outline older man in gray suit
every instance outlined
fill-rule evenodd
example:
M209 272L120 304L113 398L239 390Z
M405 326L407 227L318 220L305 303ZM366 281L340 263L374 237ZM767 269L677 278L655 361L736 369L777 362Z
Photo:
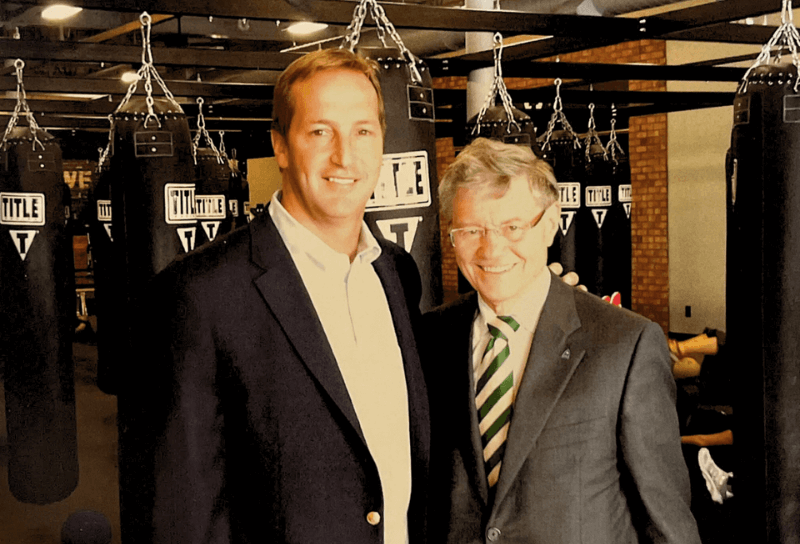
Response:
M477 291L425 316L423 341L432 417L432 479L429 542L465 543L492 542L562 544L572 543L615 544L640 542L699 543L696 525L689 508L689 480L681 453L675 404L675 391L666 343L660 327L646 319L557 281L546 266L547 248L552 244L559 220L557 184L550 167L526 148L479 139L463 150L442 180L440 199L460 270Z

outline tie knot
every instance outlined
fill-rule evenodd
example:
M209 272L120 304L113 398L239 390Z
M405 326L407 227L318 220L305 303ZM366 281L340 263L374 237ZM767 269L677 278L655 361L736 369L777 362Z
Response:
M507 337L517 331L520 327L519 323L510 316L498 316L487 325L490 333L495 339L500 338L507 341Z

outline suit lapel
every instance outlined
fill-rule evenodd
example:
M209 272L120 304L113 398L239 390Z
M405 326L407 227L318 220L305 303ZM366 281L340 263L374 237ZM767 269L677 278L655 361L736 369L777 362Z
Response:
M253 262L265 272L255 279L254 283L277 320L302 361L330 399L356 431L362 442L366 443L350 398L330 345L299 273L269 214L264 212L262 219L251 222L251 254Z
M387 251L383 249L381 255L373 264L384 290L392 317L393 323L403 360L409 407L409 418L412 459L416 462L423 462L417 466L427 474L427 467L429 463L430 441L428 397L413 329L409 305L416 303L407 299L397 269L391 258L387 256Z
M583 345L574 341L569 336L580 327L572 290L557 277L552 276L550 289L536 330L529 357L516 400L499 479L495 504L500 504L512 485L546 423L553 409L585 352Z
M475 314L478 308L477 293L471 292L453 314L447 316L445 326L449 328L443 338L452 338L454 347L450 352L456 362L455 367L460 370L451 377L458 382L452 385L458 396L454 408L454 431L468 475L469 481L474 482L484 508L488 503L488 485L483 458L483 448L480 434L475 401L475 385L473 376L471 334Z

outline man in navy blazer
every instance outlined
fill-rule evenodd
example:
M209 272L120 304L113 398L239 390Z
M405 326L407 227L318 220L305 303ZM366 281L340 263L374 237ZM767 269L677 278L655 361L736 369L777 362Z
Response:
M548 271L545 261L559 222L558 192L552 169L526 148L479 138L460 153L440 185L440 201L460 270L477 291L424 316L422 349L431 402L431 510L428 541L438 543L614 544L644 542L699 544L696 524L690 512L688 473L681 454L675 403L675 391L664 334L655 323L564 284Z
M364 207L377 182L381 165L385 122L376 65L346 50L325 50L306 55L287 68L276 86L272 139L284 183L266 211L245 227L171 265L154 280L145 305L152 315L137 364L129 373L129 389L120 395L123 467L121 476L123 539L126 543L274 543L411 544L423 542L429 457L428 403L414 333L422 287L411 256L391 243L374 239L363 222Z

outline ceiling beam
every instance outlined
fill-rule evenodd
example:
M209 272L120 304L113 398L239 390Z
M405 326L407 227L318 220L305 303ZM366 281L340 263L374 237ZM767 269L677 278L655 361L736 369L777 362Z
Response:
M586 79L602 79L606 81L619 80L641 80L712 81L739 82L746 71L742 68L685 66L679 65L666 66L660 65L577 63L562 62L502 61L503 77ZM492 66L494 61L467 61L462 58L427 60L433 76L463 76L475 69Z
M125 96L129 86L116 79L49 77L24 77L24 84L27 93L68 93L98 95L114 95ZM229 83L210 83L187 81L165 81L167 88L176 96L215 98L227 97L260 100L271 100L273 95L273 85ZM0 77L0 90L16 91L16 78L11 76ZM153 84L154 98L164 95L158 85ZM143 84L139 84L136 91L137 96L145 93Z
M135 46L125 46L72 42L35 42L0 38L0 50L6 58L21 58L27 60L63 61L78 62L103 62L115 64L128 64L141 65L143 48ZM284 70L298 55L272 52L254 51L243 52L193 48L168 48L152 47L155 66L185 66L256 70Z
M650 19L645 27L637 19L555 14L542 14L505 10L481 10L423 5L382 2L381 6L389 19L396 28L462 31L477 31L568 36L579 34L600 39L611 34L624 40L655 36L688 28L684 22L656 19ZM75 4L90 9L168 14L275 20L306 20L311 16L316 21L330 24L347 25L352 21L356 4L352 2L329 0L306 1L307 11L298 10L282 0L271 0L256 2L249 0L195 0L191 2L184 0L76 0ZM19 4L44 5L50 0L16 0ZM368 17L367 26L372 22Z

